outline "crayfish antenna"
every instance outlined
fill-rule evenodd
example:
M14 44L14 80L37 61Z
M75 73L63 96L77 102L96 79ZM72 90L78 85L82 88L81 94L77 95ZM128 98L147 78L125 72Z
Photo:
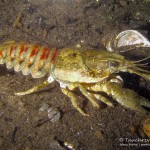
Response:
M144 65L146 64L139 64L134 62L134 64L132 61L132 63L127 70L131 73L137 74L138 75L149 81L150 81L150 71L146 70L142 68L139 67L149 67ZM139 62L141 61L136 61Z
M135 71L132 73L134 73L140 76L149 81L150 81L150 73L147 73Z

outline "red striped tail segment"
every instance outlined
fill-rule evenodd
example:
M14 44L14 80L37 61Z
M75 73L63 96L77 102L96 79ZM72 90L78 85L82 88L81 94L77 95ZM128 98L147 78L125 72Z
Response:
M6 63L7 68L11 68L14 67L15 72L22 71L24 75L28 75L30 73L35 78L39 78L50 72L51 65L55 63L58 54L58 50L51 48L51 49L44 46L40 46L36 44L29 44L21 42L22 43L17 43L14 41L9 41L2 44L0 46L0 64L2 64Z

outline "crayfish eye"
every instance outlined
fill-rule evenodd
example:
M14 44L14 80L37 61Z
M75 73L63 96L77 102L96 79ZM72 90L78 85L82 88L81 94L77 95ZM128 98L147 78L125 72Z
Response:
M119 66L119 62L115 61L110 61L109 64L110 68L118 68Z

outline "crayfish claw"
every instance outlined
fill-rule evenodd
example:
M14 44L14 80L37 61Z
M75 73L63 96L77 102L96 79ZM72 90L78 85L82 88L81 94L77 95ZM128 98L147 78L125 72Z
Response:
M111 102L105 97L100 94L94 94L94 95L96 99L101 101L110 107L114 107L113 103Z
M146 99L142 97L141 96L141 100L139 101L141 101L141 105L146 107L150 108L150 102Z
M109 83L109 91L108 93L119 103L123 106L127 108L131 108L129 109L134 110L141 113L147 113L147 112L142 106L142 105L146 107L149 107L150 109L150 102L146 99L144 97L140 96L135 92L133 90L127 89L122 87L122 85L115 83Z

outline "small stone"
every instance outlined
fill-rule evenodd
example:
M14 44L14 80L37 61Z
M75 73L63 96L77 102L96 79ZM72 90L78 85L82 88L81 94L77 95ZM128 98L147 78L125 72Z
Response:
M104 138L103 135L104 134L100 131L96 130L94 134L96 138L97 138L101 140Z
M135 133L137 132L135 131L137 131L135 126L131 125L130 127L129 125L129 130L132 134Z
M74 147L71 143L65 142L64 141L64 146L69 150L75 150Z
M81 48L81 44L77 44L76 46L77 48Z
M128 2L123 0L120 0L119 2L121 6L125 6L123 7L127 6Z

